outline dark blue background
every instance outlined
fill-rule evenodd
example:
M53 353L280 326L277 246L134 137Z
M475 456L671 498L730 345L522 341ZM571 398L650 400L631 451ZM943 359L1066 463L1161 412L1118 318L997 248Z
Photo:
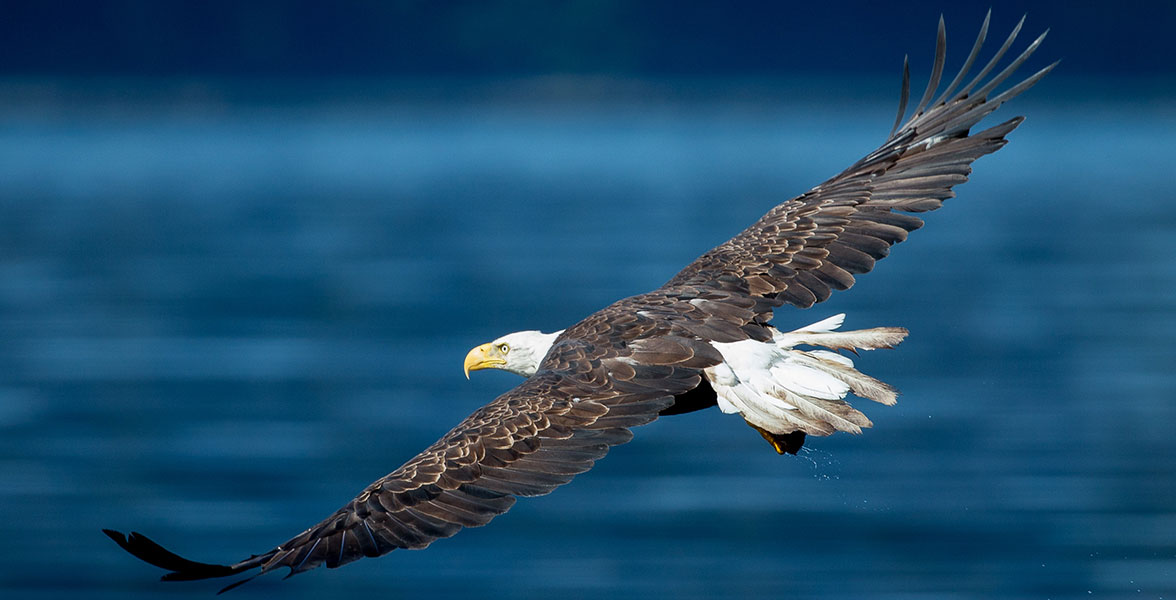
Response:
M753 74L776 78L788 72L873 72L879 68L891 70L896 57L915 48L894 49L895 42L926 29L925 21L943 13L952 23L977 21L990 6L1002 23L1026 14L1056 31L1050 43L1055 56L1067 58L1070 75L1087 72L1103 75L1171 75L1174 71L1170 38L1176 7L1172 2L1075 2L1062 0L973 2L774 2L578 0L555 2L541 0L428 2L231 0L177 1L112 0L88 2L48 1L6 3L0 29L0 69L18 75L183 77L228 76L490 76L565 73L636 76Z
M468 348L515 329L559 329L620 297L649 290L783 200L839 171L881 142L892 122L902 55L909 52L917 86L928 71L939 12L948 19L949 69L965 55L988 3L831 4L622 2L511 3L9 2L0 19L0 540L0 596L121 598L158 595L208 597L219 582L169 584L101 536L99 528L137 529L193 559L225 562L265 550L316 522L517 380L504 372L461 377L460 362ZM421 552L404 552L286 581L268 576L232 593L242 597L413 597L1171 598L1176 593L1175 356L1176 112L1172 3L995 2L990 51L1027 9L1025 43L1047 26L1054 30L1025 74L1062 57L1062 67L999 114L1029 116L1005 150L977 162L972 182L854 289L808 311L782 310L775 323L789 328L847 311L847 327L906 325L912 336L898 350L862 355L862 369L902 389L897 407L863 406L877 426L862 435L813 439L800 457L780 457L738 419L714 411L659 420L566 487Z

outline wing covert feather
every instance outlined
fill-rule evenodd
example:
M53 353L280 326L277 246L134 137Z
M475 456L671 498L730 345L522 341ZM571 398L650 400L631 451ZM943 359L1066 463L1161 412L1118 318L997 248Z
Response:
M721 289L774 299L803 308L827 299L833 291L852 287L855 275L868 272L889 253L889 246L905 240L908 233L922 226L922 220L907 214L935 210L953 195L952 187L968 180L973 161L1004 146L1006 136L1024 120L1019 116L980 132L971 134L970 129L1004 102L1031 87L1058 63L1051 64L994 97L988 96L1029 57L1045 37L1044 32L994 77L983 82L1011 46L1021 28L1021 22L972 83L955 92L974 62L986 37L989 20L987 16L964 66L933 103L928 104L938 88L946 56L944 23L940 19L933 70L928 86L910 117L902 123L909 92L909 75L905 68L898 123L883 145L841 173L800 196L780 204L735 237L702 255L668 282L663 289L710 284ZM984 82L973 94L968 92Z
M698 365L715 364L695 340L680 340L682 347L671 353L666 341L655 347L668 358L634 365L618 361L631 353L623 342L626 334L643 331L636 321L620 328L597 328L598 344L573 339L558 343L546 360L548 368L473 413L426 450L371 485L333 515L268 552L226 567L174 560L147 545L151 541L137 534L119 543L137 555L152 554L158 563L181 566L197 565L212 576L221 576L260 567L259 575L286 566L292 575L323 565L334 568L364 557L380 556L398 548L424 548L437 539L452 536L465 527L479 527L510 508L518 497L546 494L592 467L613 446L630 441L630 428L655 420L659 412L673 403L673 396L699 384ZM190 570L164 576L173 579L202 577ZM610 366L628 368L615 372Z

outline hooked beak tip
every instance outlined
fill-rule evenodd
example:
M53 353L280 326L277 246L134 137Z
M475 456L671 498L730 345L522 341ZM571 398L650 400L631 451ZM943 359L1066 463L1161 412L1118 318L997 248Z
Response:
M470 379L470 371L493 367L496 362L489 357L492 346L489 344L484 344L470 350L465 359L463 365L464 373L467 379Z

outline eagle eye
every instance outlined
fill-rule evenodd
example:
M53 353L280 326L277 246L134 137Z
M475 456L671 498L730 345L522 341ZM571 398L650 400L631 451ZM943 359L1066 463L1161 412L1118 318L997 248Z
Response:
M499 346L499 348L500 352L504 354L508 353L509 351L509 345L505 343L504 343Z

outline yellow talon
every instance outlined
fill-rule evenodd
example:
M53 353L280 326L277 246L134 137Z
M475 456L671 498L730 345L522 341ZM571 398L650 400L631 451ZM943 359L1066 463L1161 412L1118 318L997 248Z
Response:
M775 434L754 424L747 422L747 424L761 434L764 439L769 442L778 454L796 454L804 443L805 435L804 431L795 431L782 434Z

